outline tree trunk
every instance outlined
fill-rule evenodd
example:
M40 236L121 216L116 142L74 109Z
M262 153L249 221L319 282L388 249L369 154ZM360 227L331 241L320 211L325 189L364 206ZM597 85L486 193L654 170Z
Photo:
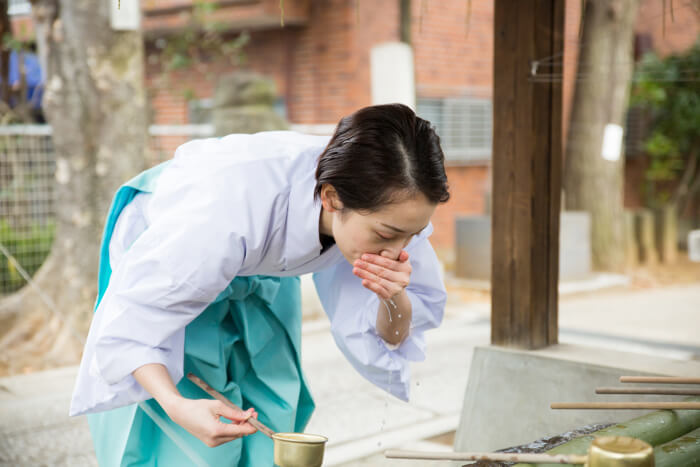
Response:
M688 206L692 201L693 196L700 188L700 153L697 145L694 145L689 154L684 172L671 198L670 202L676 209L678 214L682 215Z
M623 196L624 154L616 161L605 160L601 155L601 151L605 126L610 123L624 126L629 90L629 84L633 70L633 33L639 0L586 0L583 31L579 54L579 61L567 145L564 183L567 209L589 211L592 219L592 250L594 267L600 270L621 271L625 264Z
M38 367L32 359L43 352L47 354L39 368L77 362L82 348L81 336L85 335L92 315L97 286L98 253L104 221L115 189L123 182L144 168L147 138L146 101L144 81L143 39L140 31L115 31L109 26L110 1L36 0L32 2L33 18L46 78L43 108L52 127L56 167L54 188L56 221L56 235L50 255L34 277L35 286L28 286L0 301L0 354L10 355L3 364L10 373L28 366Z

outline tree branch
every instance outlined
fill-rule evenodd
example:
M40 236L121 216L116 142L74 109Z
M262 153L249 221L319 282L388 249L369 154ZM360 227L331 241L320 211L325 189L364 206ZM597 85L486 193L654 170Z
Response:
M688 198L692 197L696 193L700 192L700 173L696 173L695 179L693 183L689 189L687 195Z

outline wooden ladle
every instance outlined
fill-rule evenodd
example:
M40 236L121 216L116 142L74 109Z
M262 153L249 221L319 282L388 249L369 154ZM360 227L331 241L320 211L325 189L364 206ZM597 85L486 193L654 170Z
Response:
M277 433L255 418L249 418L247 422L274 441L274 462L280 467L321 467L327 438L320 435L300 433ZM233 409L240 411L243 410L194 374L188 373L187 378L211 396Z

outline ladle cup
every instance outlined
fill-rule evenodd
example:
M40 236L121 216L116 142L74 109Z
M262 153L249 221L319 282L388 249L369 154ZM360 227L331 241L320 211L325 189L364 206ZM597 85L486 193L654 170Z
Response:
M276 433L255 418L251 418L246 421L272 439L274 443L274 462L280 467L321 467L327 438L320 435L300 433ZM186 376L195 384L214 398L220 401L229 407L239 411L243 410L194 374L190 373Z

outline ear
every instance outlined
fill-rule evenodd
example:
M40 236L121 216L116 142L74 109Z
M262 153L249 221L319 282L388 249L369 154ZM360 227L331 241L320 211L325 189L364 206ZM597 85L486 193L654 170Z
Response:
M329 184L323 184L321 191L321 200L324 211L331 212L339 211L343 209L343 205L338 196L337 192L333 186Z

